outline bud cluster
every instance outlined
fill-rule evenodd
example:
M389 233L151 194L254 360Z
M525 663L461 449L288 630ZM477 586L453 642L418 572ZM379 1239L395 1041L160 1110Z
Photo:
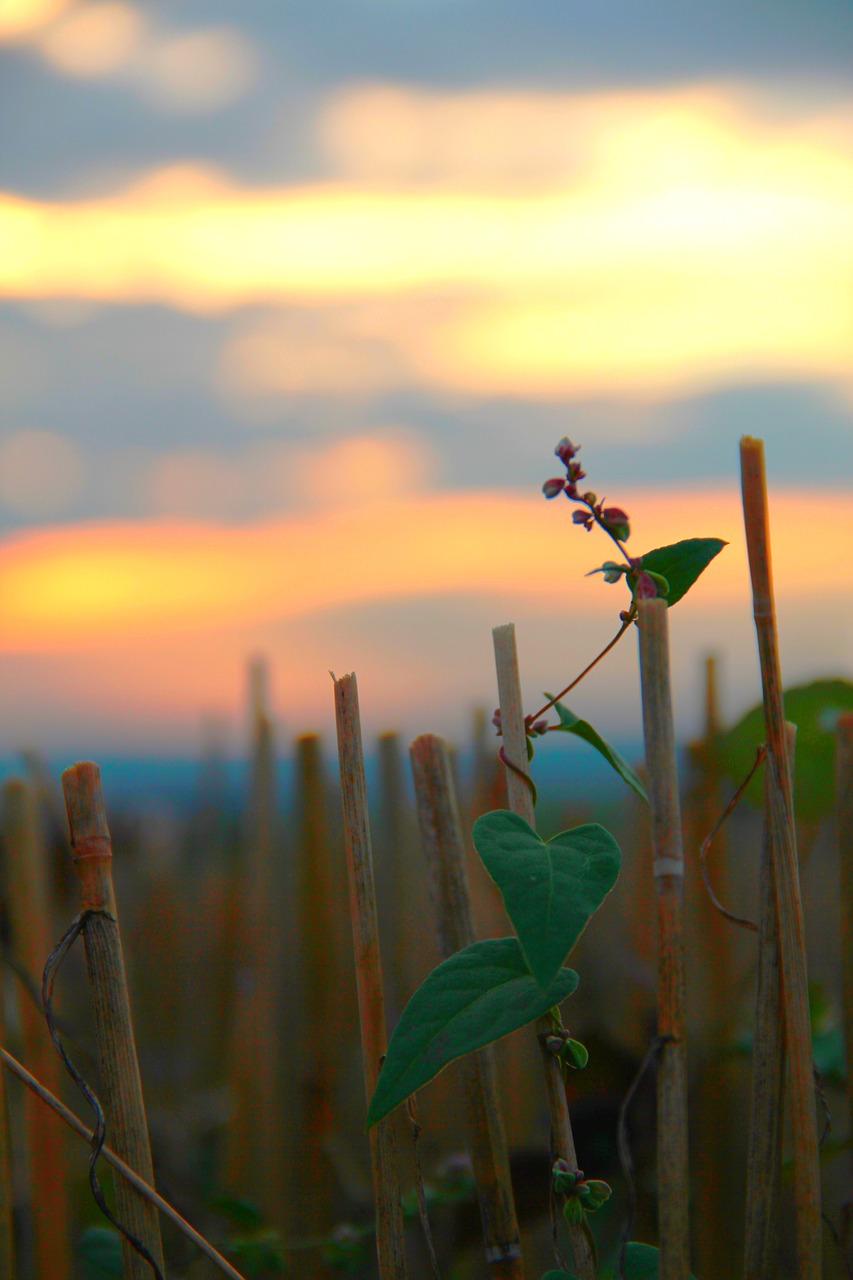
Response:
M565 1066L579 1070L584 1068L587 1064L589 1055L585 1046L580 1042L572 1038L565 1027L559 1027L545 1037L545 1045L549 1052L560 1060Z
M573 512L573 521L590 531L596 523L602 527L618 542L625 542L630 534L629 516L619 507L604 507L604 500L599 501L596 493L592 491L579 492L577 483L587 475L576 458L580 446L575 444L567 437L563 437L556 447L555 453L566 468L566 478L550 478L543 484L543 492L546 498L551 499L563 492L569 500L581 503L588 509Z
M552 1172L554 1191L564 1197L563 1214L568 1223L582 1224L586 1212L596 1212L611 1196L611 1187L604 1181L592 1179L587 1180L582 1170L572 1170L565 1159L557 1159L552 1167Z

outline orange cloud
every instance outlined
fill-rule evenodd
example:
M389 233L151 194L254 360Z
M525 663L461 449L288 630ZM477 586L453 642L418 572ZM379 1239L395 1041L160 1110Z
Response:
M571 599L572 608L597 616L618 612L620 593L582 575L608 557L607 544L571 528L566 504L501 492L462 492L394 500L235 528L177 521L99 523L15 535L0 550L0 648L7 652L110 648L127 637L167 635L186 630L215 631L316 614L324 610L447 593L498 593L510 603ZM724 537L732 543L712 566L701 586L701 600L716 607L747 600L747 576L737 495L729 491L697 490L678 495L667 492L618 495L630 512L638 546L654 546L700 534ZM837 530L851 527L853 494L811 495L784 491L773 495L774 556L780 595L805 600L829 591L842 595L853 587L853 571L837 553ZM820 522L805 522L802 512L820 508Z

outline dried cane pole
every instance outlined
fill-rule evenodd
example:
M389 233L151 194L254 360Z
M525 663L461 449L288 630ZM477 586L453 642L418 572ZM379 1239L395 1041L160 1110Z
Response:
M838 856L839 866L841 919L841 949L844 1029L847 1069L847 1083L849 1132L853 1132L853 713L847 713L839 718L837 729L836 795Z
M772 789L777 785L771 771L765 771L764 790L764 821L759 886L758 966L753 1043L753 1068L747 1165L744 1271L744 1280L770 1280L778 1273L778 1202L782 1153L785 1051L773 845L774 834ZM786 730L789 764L793 766L796 727L788 723Z
M521 774L528 775L529 766L514 623L493 628L493 638L498 684L504 755L515 768L506 768L506 774L509 808L531 825L536 826L532 793ZM551 1032L551 1022L547 1015L536 1020L536 1030L541 1047L554 1157L564 1159L573 1171L578 1165L561 1064L545 1047L545 1037ZM592 1242L587 1228L580 1224L566 1223L578 1280L595 1280L596 1265Z
M660 1039L657 1079L657 1173L660 1259L659 1266L660 1280L687 1280L689 1273L689 1191L687 1094L686 1073L684 948L682 925L684 863L671 699L667 605L662 598L638 601L641 682L648 791L652 817L653 869L657 891L658 949L658 1035Z
M350 902L366 1095L368 1103L373 1093L387 1041L372 856L356 677L352 674L334 680L336 719ZM404 1280L407 1275L404 1228L399 1192L393 1116L387 1116L369 1130L376 1214L376 1233L380 1280Z
M819 1280L821 1273L821 1198L815 1094L808 999L804 925L800 892L790 770L789 766L772 580L766 486L762 441L744 437L740 445L744 518L762 682L768 754L765 766L778 783L771 789L774 867L785 1036L789 1073L798 1270L798 1280Z
M111 873L112 849L103 802L98 765L83 761L63 771L62 782L70 831L73 863L79 879L82 910L92 912L85 925L84 941L96 1028L103 1107L112 1148L148 1185L154 1185L150 1148ZM117 1218L145 1246L163 1273L163 1255L158 1216L153 1206L120 1178L115 1187ZM123 1238L121 1243L125 1280L151 1280L151 1267Z
M8 1107L4 1073L0 1072L0 1275L13 1277L15 1273L14 1226L14 1200ZM0 965L0 1043L5 1039L5 1030L3 969Z
M472 912L465 865L465 847L446 743L436 735L424 734L415 739L410 749L422 843L427 863L441 960L475 942ZM463 1084L469 1149L481 1212L487 1261L494 1280L524 1280L517 1219L510 1176L508 1152L498 1092L494 1056L491 1045L462 1059L459 1066Z
M38 815L34 791L19 779L10 779L3 788L3 829L8 875L8 905L15 959L31 979L37 981L53 943L49 884L44 844L38 826ZM29 1094L25 1101L25 1116L29 1156L35 1268L39 1275L64 1280L71 1272L68 1230L67 1167L62 1132ZM21 1021L25 1054L35 1071L57 1093L62 1069L38 1006L28 998L21 1003Z
M301 1149L307 1155L297 1189L300 1230L307 1236L322 1235L332 1227L334 1177L325 1147L335 1128L333 1115L337 1059L328 1049L336 1034L336 994L340 972L339 948L335 924L331 852L326 817L326 799L320 739L314 735L304 735L296 741L297 792L296 803L299 827L299 859L297 871L297 913L302 984L302 1010L305 1056L301 1084ZM319 1262L307 1258L301 1263L306 1278L325 1273Z

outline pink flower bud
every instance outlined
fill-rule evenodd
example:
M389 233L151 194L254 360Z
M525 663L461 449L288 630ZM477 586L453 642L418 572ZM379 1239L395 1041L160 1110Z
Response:
M544 495L547 499L551 499L555 497L565 489L566 483L564 479L558 478L552 478L543 483L542 490Z
M500 735L502 732L502 722L500 709L499 708L494 711L492 719L492 723Z
M579 446L574 445L568 437L563 437L558 443L555 449L555 455L567 466L578 451Z
M637 577L634 593L637 599L656 598L658 594L657 585L651 577L646 571L640 571Z
M580 510L575 510L572 517L574 524L583 525L588 531L592 529L594 522L592 516L587 512Z
M629 517L623 510L617 507L606 507L601 513L601 518L606 528L620 541L625 541L629 536L630 532Z

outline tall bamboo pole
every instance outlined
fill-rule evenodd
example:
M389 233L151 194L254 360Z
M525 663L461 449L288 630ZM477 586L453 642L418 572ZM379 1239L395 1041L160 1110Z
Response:
M638 610L640 661L647 782L652 817L653 869L657 891L658 949L658 1034L661 1038L657 1078L657 1174L660 1259L659 1280L688 1280L690 1262L688 1132L686 1065L684 948L682 922L684 862L671 698L667 604L663 599L640 600Z
M764 820L759 885L758 967L753 1038L753 1066L747 1172L744 1269L744 1280L773 1280L778 1273L778 1204L782 1152L785 1060L784 1023L782 1004L778 924L776 909L773 804L772 790L777 785L771 771L764 771ZM795 726L787 724L788 763L793 767L795 735Z
M15 959L36 985L54 941L50 889L44 843L40 833L35 794L22 780L10 779L3 788L3 831L7 868L8 904ZM66 1161L62 1132L29 1093L25 1100L25 1122L30 1163L31 1200L35 1263L38 1274L64 1280L70 1275ZM27 1061L49 1088L58 1093L61 1067L40 1010L28 997L20 1003L23 1046Z
M440 956L442 960L476 941L465 864L465 848L448 752L443 739L425 733L414 740L410 749L422 843L427 863ZM510 1176L508 1152L499 1098L494 1055L490 1045L476 1053L467 1055L458 1063L464 1091L468 1144L481 1212L487 1261L494 1280L524 1280L518 1225Z
M14 1196L8 1104L4 1073L0 1072L0 1276L14 1277L15 1271L14 1224ZM4 974L0 965L0 1043L4 1043L6 1032L5 1025Z
M79 879L82 909L92 911L83 933L96 1028L102 1099L112 1150L149 1184L153 1185L152 1162L111 872L112 852L97 764L81 762L63 771L62 780L71 838L73 863ZM164 1267L159 1222L155 1208L121 1178L115 1185L117 1218L147 1249L163 1273ZM125 1280L151 1280L151 1267L125 1240L121 1240Z
M844 1028L847 1070L848 1132L853 1134L853 713L846 713L839 718L837 729L836 794L838 856L841 917L841 952Z
M504 755L515 767L506 769L509 809L535 827L533 794L524 779L530 776L514 623L493 628L493 639L498 683ZM563 1078L562 1065L543 1043L552 1028L547 1015L536 1021L544 1072L554 1158L564 1159L572 1170L579 1168ZM595 1258L588 1230L579 1224L567 1224L571 1249L579 1280L595 1280Z
M372 854L357 686L354 673L334 680L336 720L350 903L367 1103L372 1097L387 1041ZM370 1144L376 1214L376 1233L380 1280L405 1280L407 1273L404 1227L400 1201L395 1146L394 1116L388 1116L370 1128Z
M744 518L762 682L768 755L766 766L776 778L776 786L771 789L774 869L786 1046L789 1065L789 1086L792 1128L798 1271L798 1280L819 1280L821 1273L821 1199L816 1110L808 998L804 924L800 893L792 788L788 757L773 589L763 443L744 436L740 445Z
M326 800L321 744L317 735L305 735L296 742L296 803L299 831L299 857L297 875L299 950L301 977L303 1042L305 1047L301 1084L301 1149L306 1156L297 1189L300 1231L305 1236L322 1235L332 1228L334 1176L325 1146L334 1129L333 1113L337 1055L328 1050L337 1033L335 1004L340 971L338 940L336 936L331 853L326 816ZM308 1258L302 1263L305 1279L324 1273L320 1262Z

